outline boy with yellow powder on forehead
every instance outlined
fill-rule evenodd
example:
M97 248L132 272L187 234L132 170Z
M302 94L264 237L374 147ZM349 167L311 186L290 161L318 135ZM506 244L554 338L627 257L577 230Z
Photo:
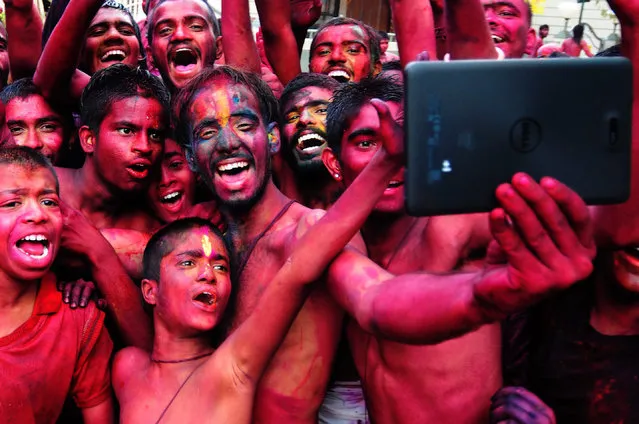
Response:
M153 308L154 338L152 353L131 346L118 353L113 363L113 385L121 407L121 423L213 422L218 423L251 423L256 386L273 355L283 340L312 287L333 259L355 235L382 194L401 162L401 138L393 137L376 154L375 158L328 212L320 211L309 213L298 229L301 238L290 257L267 286L254 312L224 341L227 318L233 315L233 295L236 289L231 282L231 256L220 231L208 221L195 218L174 221L153 235L144 252L144 278L141 286L144 299Z

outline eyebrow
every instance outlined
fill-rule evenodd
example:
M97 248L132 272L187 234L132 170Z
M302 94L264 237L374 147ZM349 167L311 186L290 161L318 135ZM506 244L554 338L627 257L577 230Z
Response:
M0 194L7 195L7 194L12 195L23 195L28 193L28 189L24 188L17 188L19 189L14 189L4 190L0 191ZM38 192L38 196L39 195L57 194L57 191L55 189L51 189L45 188Z
M502 1L497 1L487 4L484 5L484 7L495 7L504 6L516 9L518 12L519 10L515 5L514 3L504 0L500 0Z
M202 120L193 130L193 134L197 134L201 129L213 125L217 125L219 121L214 117L207 117ZM238 111L231 113L230 117L242 117L250 119L256 121L260 120L257 115L251 111L247 109L243 109Z
M165 160L170 159L171 159L177 156L178 157L182 156L182 154L178 152L168 152L170 153L165 153L164 158Z
M355 139L356 137L364 135L369 136L375 136L377 133L377 131L371 128L364 128L351 132L353 133L349 134L347 138L349 141Z
M290 113L296 110L304 108L318 106L323 105L327 105L331 102L327 100L313 100L298 106L294 106L290 108L285 111L285 115Z
M200 258L204 256L202 250L197 249L199 250L187 250L176 255L176 257L180 258L181 257L187 257ZM228 262L228 258L227 257L223 255L218 253L212 258L215 260L223 260L227 262Z

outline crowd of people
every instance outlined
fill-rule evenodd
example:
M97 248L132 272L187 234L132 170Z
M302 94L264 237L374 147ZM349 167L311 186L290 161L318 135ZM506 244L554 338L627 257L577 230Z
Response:
M411 217L404 210L403 67L414 60L533 60L543 48L532 25L532 9L525 0L389 0L400 57L387 53L388 35L352 18L338 17L322 22L312 40L308 74L301 71L300 58L306 32L321 17L321 0L256 0L262 30L253 38L247 0L223 0L220 18L205 0L145 0L145 20L137 23L125 6L113 0L54 0L44 22L33 0L6 0L6 25L0 27L1 143L0 168L0 423L195 423L503 423L579 423L610 424L639 422L639 213L639 166L633 166L630 200L617 206L588 206L571 188L548 176L538 181L520 172L494 190L499 207L486 214ZM633 0L607 0L622 25L622 44L602 54L627 56L635 66L634 91L639 91L639 4ZM571 51L584 47L577 27ZM633 165L639 144L633 140Z

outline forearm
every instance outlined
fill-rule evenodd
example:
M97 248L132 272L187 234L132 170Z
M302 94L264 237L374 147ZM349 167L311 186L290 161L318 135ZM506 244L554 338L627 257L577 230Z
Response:
M101 6L101 1L91 0L71 0L57 25L54 29L43 51L34 76L34 82L40 89L45 97L52 100L59 94L68 96L69 86L77 66L77 62L85 39L85 34L89 27L91 21Z
M223 12L221 16L222 33L224 34L222 41L226 64L232 66L251 72L260 74L261 68L260 63L261 63L251 28L248 0L222 0L222 7Z
M13 80L33 76L41 53L41 43L43 24L37 7L34 2L30 8L16 8L11 4L7 4L6 11L6 27L9 41L8 48L11 72Z
M150 321L143 309L140 291L129 277L114 251L108 244L103 248L89 256L93 281L107 302L107 309L117 326L126 344L148 350L150 349L152 342Z
M256 5L258 9L264 40L266 55L270 64L280 81L285 85L301 73L300 56L298 52L298 42L293 31L290 20L291 13L289 0L256 0Z
M487 22L486 21L483 7L479 0L446 0L445 5L446 30L448 43L448 47L451 59L457 60L462 59L496 59L497 55Z
M401 63L404 67L410 62L415 60L420 53L427 51L429 55L433 59L437 57L433 16L430 0L391 0L390 4L391 8L393 23L397 39Z

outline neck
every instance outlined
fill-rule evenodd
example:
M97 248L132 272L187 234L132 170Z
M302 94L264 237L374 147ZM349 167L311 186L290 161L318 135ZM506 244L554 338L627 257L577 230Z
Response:
M18 281L4 274L0 274L0 316L4 315L4 312L14 310L27 303L34 303L37 292L38 284L38 280L30 281Z
M606 270L595 276L595 303L591 313L590 321L594 328L599 332L605 335L639 335L639 296L625 292L621 287L618 287L613 274L609 267L601 267Z
M75 175L74 181L75 185L75 189L78 194L80 209L92 211L111 211L118 208L122 203L122 196L112 192L105 185L104 181L100 178L91 157L87 157L84 165Z
M399 215L393 214L385 214L373 213L366 222L363 228L362 232L368 251L370 257L377 262L398 248L400 243L406 238L408 232L415 223L416 218L408 215L404 213Z
M230 211L225 212L227 221L232 224L242 245L246 244L264 230L278 213L290 200L276 188L272 180L269 180L262 196L250 209L241 214Z
M214 350L208 333L204 333L196 336L181 336L173 334L171 331L161 324L156 316L154 321L156 321L153 346L151 357L153 360L164 361L177 361L192 358L210 352Z
M341 184L333 179L324 168L321 171L307 174L297 175L296 180L299 186L299 198L295 199L306 206L312 208L328 209L337 199L342 189Z

